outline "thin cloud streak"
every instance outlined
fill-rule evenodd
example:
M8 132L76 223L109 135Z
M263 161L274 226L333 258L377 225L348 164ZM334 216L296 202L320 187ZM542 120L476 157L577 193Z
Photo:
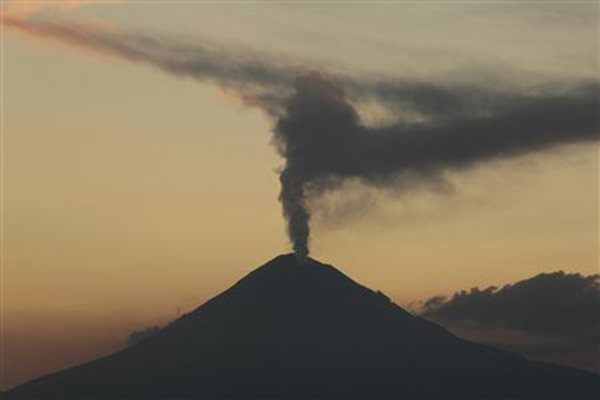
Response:
M114 57L136 63L146 64L173 75L211 82L223 88L238 91L245 102L254 106L263 106L262 102L269 99L266 91L273 92L280 91L293 81L294 74L299 72L283 63L272 60L268 64L239 50L230 52L205 44L193 44L170 40L169 38L128 33L110 25L93 21L77 22L60 22L35 20L10 16L5 16L2 21L3 25L9 29L35 38L55 40L82 49ZM269 109L265 103L264 108Z

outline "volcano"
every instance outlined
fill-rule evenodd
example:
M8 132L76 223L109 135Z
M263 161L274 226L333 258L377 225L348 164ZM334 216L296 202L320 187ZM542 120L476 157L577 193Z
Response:
M189 313L174 321L149 338L107 357L25 383L9 392L7 398L116 399L423 399L597 399L600 394L600 376L579 370L532 361L518 355L460 339L436 324L412 315L393 303L386 296L358 284L333 267L311 259L298 266L294 255L281 255L256 269L227 290Z

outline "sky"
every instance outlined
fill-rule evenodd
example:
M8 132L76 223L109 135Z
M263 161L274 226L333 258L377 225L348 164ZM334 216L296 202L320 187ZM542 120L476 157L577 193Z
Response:
M255 267L290 249L279 201L279 172L285 162L272 145L273 118L211 80L199 81L103 51L24 32L2 24L3 216L2 270L3 366L1 390L45 373L119 349L132 331L171 320L228 287ZM488 85L514 90L595 81L598 71L598 4L594 2L549 2L543 8L533 2L326 3L206 2L2 2L2 15L26 21L65 21L108 32L120 30L169 38L168 43L199 44L268 62L273 59L322 73L436 83ZM424 183L408 190L352 183L329 193L311 221L311 256L335 266L366 286L383 291L401 305L475 286L502 285L548 271L562 270L587 275L598 272L598 144L576 143L508 158L497 159L463 170L445 172L443 185ZM379 104L366 101L355 107L363 122L384 125L389 115Z

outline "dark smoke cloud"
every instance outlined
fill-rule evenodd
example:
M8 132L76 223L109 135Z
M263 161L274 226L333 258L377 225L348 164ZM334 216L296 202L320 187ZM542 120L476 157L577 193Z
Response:
M414 181L443 182L444 171L468 168L482 162L524 154L566 143L597 140L599 130L599 87L597 83L535 87L517 91L512 88L498 88L493 85L443 85L407 79L360 77L333 73L327 79L281 57L254 53L246 49L230 49L205 42L201 44L120 31L114 28L89 24L32 20L6 17L1 21L4 26L30 35L53 39L134 62L146 64L174 75L213 83L226 90L234 91L246 105L260 108L274 119L274 145L286 161L279 178L282 186L280 197L294 249L301 262L308 253L310 209L316 205L320 196L339 187L350 178L379 188L396 184L409 189ZM382 127L368 126L359 116L356 105L366 101L375 101L392 115L395 122Z
M343 180L353 178L370 185L385 186L399 181L402 174L410 174L412 180L416 176L423 180L440 178L444 171L451 169L465 169L485 161L516 156L566 143L596 140L600 129L600 86L590 85L561 93L517 98L496 113L451 116L418 123L399 122L385 127L369 127L362 123L355 108L347 99L342 90L316 73L295 79L295 93L287 102L284 115L278 119L274 130L276 146L286 161L281 177L282 190L280 199L289 222L289 232L298 255L302 258L308 252L309 222L309 200L338 187Z
M212 82L220 87L236 91L248 105L264 109L271 114L281 112L281 104L292 92L294 79L309 72L303 64L293 63L281 55L263 54L240 47L234 48L204 40L192 41L156 35L124 31L112 26L89 21L76 22L33 19L5 16L1 21L3 26L25 34L57 40L74 46L157 68L167 73L202 81ZM369 98L392 105L396 104L424 115L463 112L467 111L473 103L493 102L498 105L501 96L508 96L497 89L476 87L472 85L451 86L437 85L425 82L392 79L388 77L373 80L340 74L335 74L329 78L337 84L347 89L350 96L357 100Z
M100 25L93 22L73 22L23 19L16 17L5 16L1 23L8 28L29 35L57 40L78 47L133 62L145 64L159 69L167 73L200 81L212 82L223 88L234 90L242 95L242 99L250 105L268 109L277 98L288 89L293 79L294 74L302 73L278 57L263 62L260 57L244 49L227 49L207 41L201 43L182 40L175 40L168 37L123 31L111 26Z
M580 274L569 274L562 272L545 273L501 288L491 287L484 289L475 288L468 291L457 292L451 298L433 297L424 302L420 315L443 324L460 336L510 349L537 358L562 363L600 372L600 275L584 276Z

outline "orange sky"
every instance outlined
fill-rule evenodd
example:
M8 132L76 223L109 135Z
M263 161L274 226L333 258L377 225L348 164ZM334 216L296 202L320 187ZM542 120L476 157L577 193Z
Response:
M3 369L1 389L38 375L116 350L133 330L166 322L222 290L256 266L289 249L277 197L279 188L276 170L282 162L269 144L272 121L258 110L247 108L210 84L173 77L153 69L20 34L3 26L3 201ZM580 145L490 164L448 178L454 189L447 194L424 189L401 197L361 187L348 189L341 195L361 206L350 218L317 218L313 227L313 257L333 264L363 284L384 291L401 304L474 286L502 285L543 272L561 269L589 274L598 271L598 147ZM515 86L529 80L590 80L598 74L596 4L538 7L512 4L392 4L368 5L166 4L96 3L78 7L37 7L17 15L28 18L65 18L107 26L207 40L281 54L323 69L336 68L426 79L499 79ZM377 110L363 108L366 119L378 120Z

